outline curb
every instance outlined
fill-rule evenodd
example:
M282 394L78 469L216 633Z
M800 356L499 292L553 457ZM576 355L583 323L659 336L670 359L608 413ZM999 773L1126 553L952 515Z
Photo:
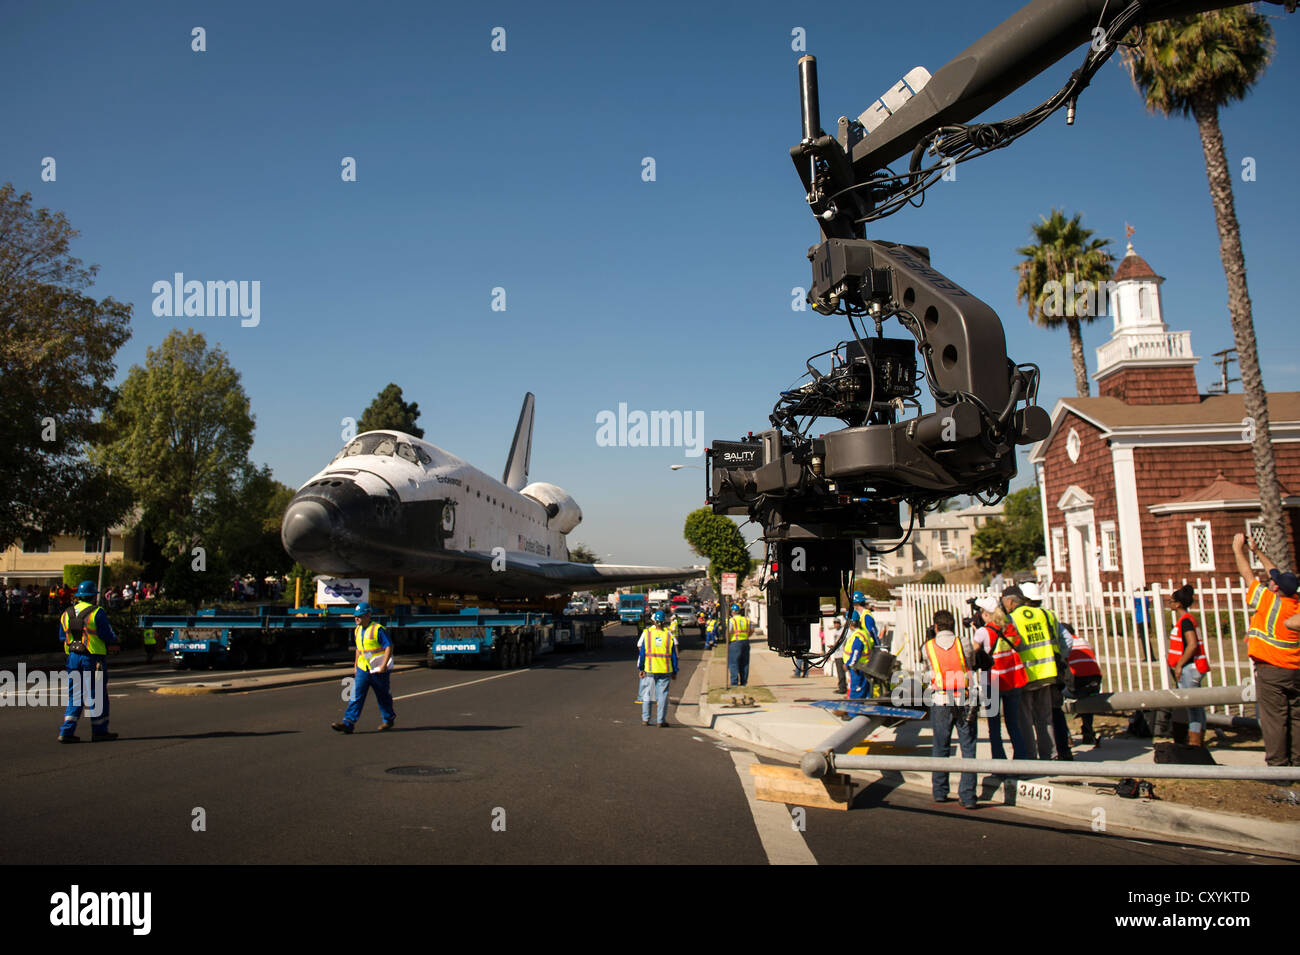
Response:
M1256 853L1277 858L1300 858L1300 826L1158 801L1126 799L1104 790L1090 789L1088 777L1055 778L1049 773L1024 781L1039 794L1027 799L1008 787L1016 782L978 773L977 790L982 804L992 807L1009 806L1084 825L1101 835L1116 829L1203 846ZM797 764L804 752L792 750L786 742L768 735L761 728L730 718L764 711L763 705L741 710L724 709L708 703L706 686L699 700L701 725L728 737L786 755ZM849 773L857 781L893 780L913 791L928 795L931 781L929 772L891 771L887 773ZM1141 778L1141 764L1134 764L1134 778ZM1114 780L1097 778L1096 782L1111 785Z
M202 683L178 683L150 688L149 692L160 695L183 696L245 692L291 686L330 682L352 675L351 669L345 673L341 668L338 672L332 674L288 675L284 677L261 678L252 677L219 685L209 685ZM424 668L422 664L408 664L396 665L391 672L395 673Z

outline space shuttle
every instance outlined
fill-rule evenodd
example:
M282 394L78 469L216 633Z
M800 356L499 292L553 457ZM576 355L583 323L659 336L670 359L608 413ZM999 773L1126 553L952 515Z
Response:
M530 392L525 397L502 479L498 480L444 450L405 433L383 430L366 432L353 438L326 467L300 487L286 510L280 533L287 554L316 573L391 582L403 577L407 586L421 586L436 592L507 598L543 597L587 589L683 580L703 576L704 571L691 568L589 564L568 561L567 535L582 521L582 510L569 494L555 484L529 481L535 398Z

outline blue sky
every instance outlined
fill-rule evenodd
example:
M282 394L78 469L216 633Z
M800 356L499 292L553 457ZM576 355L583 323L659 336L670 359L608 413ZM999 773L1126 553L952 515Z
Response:
M8 3L0 33L0 82L11 92L0 154L0 178L67 216L82 234L73 251L101 269L94 293L134 304L134 338L119 352L118 380L174 327L196 327L238 367L258 421L253 456L289 485L301 484L338 450L343 417L358 415L390 380L420 405L426 439L499 476L524 391L538 395L532 476L568 488L587 515L573 536L613 562L693 563L679 532L685 514L703 503L702 471L669 471L670 464L702 464L679 448L598 447L596 415L619 407L703 412L705 435L727 439L764 427L775 396L802 372L804 360L845 335L843 319L791 311L791 288L809 284L805 251L818 237L787 150L800 136L792 29L802 26L819 65L823 127L860 112L915 64L935 71L1021 4L948 0L873 19L870 4L845 23L843 6L787 3L510 4ZM1044 406L1074 391L1066 334L1033 328L1014 298L1016 253L1037 217L1062 206L1123 254L1125 221L1135 226L1134 246L1164 277L1165 319L1205 357L1232 344L1215 226L1194 122L1149 116L1115 59L1083 95L1073 129L1058 114L1009 149L958 167L957 181L936 184L924 204L872 225L869 237L930 246L934 266L990 304L1004 320L1011 357L1042 366ZM1287 343L1293 319L1296 124L1297 22L1264 4L1274 23L1278 52L1255 93L1220 116L1231 165L1254 158L1256 181L1235 183L1265 383L1271 391L1300 390L1300 359ZM261 323L249 329L232 317L155 317L152 286L179 271L188 279L260 281ZM1082 54L1073 54L981 118L1002 119L1040 101L1061 85ZM1110 328L1106 318L1084 332L1090 371ZM206 53L190 50L193 27L206 29ZM342 182L340 162L356 159L357 182ZM57 181L40 180L45 156L57 160ZM491 50L493 27L505 28L506 51ZM643 157L655 158L655 182L641 180ZM1214 377L1208 357L1196 369L1203 387ZM506 289L506 311L491 310L496 287Z

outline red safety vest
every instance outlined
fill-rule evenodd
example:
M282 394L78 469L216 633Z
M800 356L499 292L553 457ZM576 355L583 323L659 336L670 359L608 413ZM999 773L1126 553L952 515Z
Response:
M997 626L989 624L985 628L993 635L992 654L993 664L991 672L997 679L1000 691L1016 690L1026 685L1027 677L1023 662L1008 638Z
M1067 662L1069 669L1076 678L1085 677L1101 676L1101 671L1094 652L1084 639L1075 633L1072 637L1072 646Z
M1195 622L1189 613L1184 613L1179 619L1170 635L1169 653L1167 659L1168 666L1172 669L1177 668L1184 652L1184 644L1182 636L1182 620L1191 620L1194 626ZM1208 673L1210 669L1204 650L1205 644L1204 637L1198 633L1197 644L1192 661L1200 674Z

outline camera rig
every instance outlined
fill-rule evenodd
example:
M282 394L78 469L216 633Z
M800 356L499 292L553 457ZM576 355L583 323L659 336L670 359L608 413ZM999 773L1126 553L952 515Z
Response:
M953 165L1008 145L1064 106L1072 125L1078 96L1131 30L1152 21L1235 5L1239 0L1034 0L956 57L933 77L918 67L856 120L840 117L834 138L821 129L815 57L798 60L803 137L789 150L822 237L808 252L813 277L806 301L821 315L846 315L850 334L806 363L806 381L780 393L770 416L771 428L735 441L713 441L706 466L708 500L716 514L743 515L760 525L768 550L765 560L769 646L786 655L807 657L821 598L843 591L852 573L854 542L905 541L918 520L945 499L968 494L991 504L1005 495L1016 472L1016 448L1046 438L1051 418L1037 403L1038 367L1009 359L1002 324L991 307L932 267L928 249L865 238L865 224L923 201L925 192ZM1056 94L1019 116L995 123L967 123L1085 42L1085 59ZM884 323L896 319L909 338L884 338ZM844 427L814 434L812 424L830 418ZM896 175L887 164L909 155L907 171ZM922 410L922 380L934 402L933 411ZM899 517L905 502L910 512L906 533ZM813 365L829 355L828 370Z

